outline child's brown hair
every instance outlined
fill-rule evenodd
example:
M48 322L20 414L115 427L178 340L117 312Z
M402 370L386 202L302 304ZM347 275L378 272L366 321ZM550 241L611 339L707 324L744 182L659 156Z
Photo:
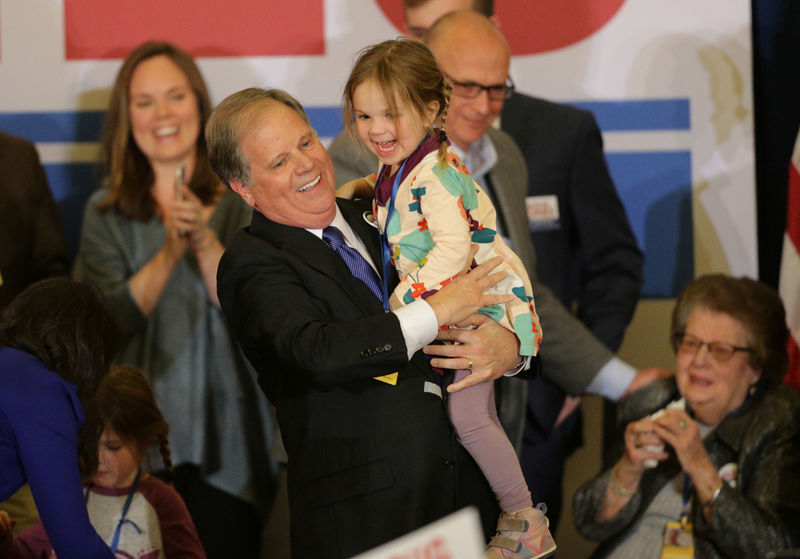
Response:
M168 440L169 426L156 402L154 392L142 371L136 367L128 365L113 365L109 374L100 384L97 397L99 416L104 425L110 425L122 440L135 444L141 455L146 455L147 451L157 443L163 459L166 472L171 480L174 472Z
M438 103L438 111L433 120L439 119L442 132L438 154L439 163L446 164L447 145L446 140L446 118L450 97L450 89L430 50L424 44L408 39L401 38L387 41L365 48L361 51L344 88L343 100L345 126L351 136L357 137L354 124L355 119L353 101L356 88L369 79L374 79L386 102L392 115L397 115L398 98L414 110L416 117L423 121L429 105L433 102Z

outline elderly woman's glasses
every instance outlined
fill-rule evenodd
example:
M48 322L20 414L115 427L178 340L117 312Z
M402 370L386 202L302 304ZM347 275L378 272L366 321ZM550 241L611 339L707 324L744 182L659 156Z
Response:
M503 100L509 98L515 89L515 85L509 75L506 84L484 85L474 82L459 82L454 80L448 76L452 89L453 95L464 98L472 99L478 97L485 89L490 100L497 101Z
M736 352L744 352L753 353L755 349L748 347L736 346L726 342L719 341L705 342L690 334L684 333L678 333L675 337L677 350L681 352L693 355L697 354L701 347L706 346L714 361L718 363L726 362L731 359Z

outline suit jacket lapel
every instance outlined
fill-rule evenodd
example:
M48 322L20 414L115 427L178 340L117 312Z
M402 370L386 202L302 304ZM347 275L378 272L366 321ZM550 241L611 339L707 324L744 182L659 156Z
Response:
M335 280L356 306L366 314L373 314L382 309L382 305L365 284L353 276L346 264L322 239L304 229L275 223L265 217L259 211L254 211L250 229L253 234L269 242L284 252L291 254L322 274ZM371 256L375 258L378 254L377 234L373 230L371 242L362 231L361 227L355 227L356 219L347 220L367 246ZM365 223L365 227L371 227Z
M535 252L530 234L526 211L519 211L519 205L524 204L527 191L527 184L524 177L508 171L504 149L496 141L499 132L490 129L489 138L495 145L498 157L497 163L489 174L493 186L496 199L498 213L502 215L508 229L507 234L512 240L514 252L519 256L532 279L535 275Z
M338 204L342 215L353 230L359 237L365 245L378 271L380 276L382 276L381 263L381 251L380 240L377 228L369 224L364 217L365 213L364 207L353 203L349 203L341 199L337 199Z

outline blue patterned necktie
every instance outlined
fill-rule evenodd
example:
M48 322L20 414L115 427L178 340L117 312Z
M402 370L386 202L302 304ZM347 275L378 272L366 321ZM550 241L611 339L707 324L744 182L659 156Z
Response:
M345 263L350 270L353 276L357 278L365 284L375 295L380 300L382 300L382 291L380 278L372 267L357 250L346 245L344 239L340 230L334 226L328 226L323 229L323 239Z

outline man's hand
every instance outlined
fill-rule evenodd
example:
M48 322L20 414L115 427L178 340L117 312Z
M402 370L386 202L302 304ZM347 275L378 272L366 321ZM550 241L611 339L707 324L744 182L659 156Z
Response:
M481 382L496 380L506 372L515 368L521 361L519 354L519 341L514 334L485 315L474 313L463 322L456 324L457 328L441 330L436 339L457 342L457 344L430 345L422 349L426 354L438 356L430 361L433 367L455 369L471 369L472 373L457 383L453 383L447 387L448 392L455 392Z
M638 370L634 378L628 386L620 399L620 402L624 401L631 393L657 380L664 378L669 377L674 375L674 371L656 367L649 368Z
M507 303L516 297L512 294L485 294L486 291L507 277L507 272L503 271L490 275L490 272L502 262L502 257L496 256L468 271L464 270L436 293L426 299L436 316L439 327L462 322L479 309L485 306ZM477 250L477 246L473 245L469 263Z

